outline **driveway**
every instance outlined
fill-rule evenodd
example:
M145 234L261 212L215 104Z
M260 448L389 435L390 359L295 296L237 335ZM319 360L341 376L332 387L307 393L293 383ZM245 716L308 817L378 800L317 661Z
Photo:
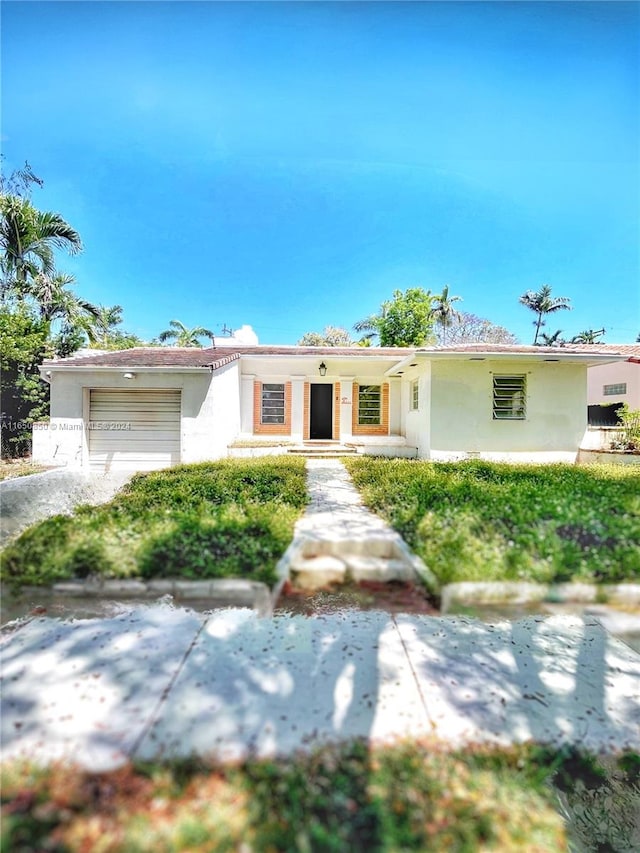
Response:
M90 504L95 505L108 502L131 477L131 473L124 474L98 475L60 469L52 470L0 482L0 546L5 544L29 526L45 518L59 514L70 514L80 504Z

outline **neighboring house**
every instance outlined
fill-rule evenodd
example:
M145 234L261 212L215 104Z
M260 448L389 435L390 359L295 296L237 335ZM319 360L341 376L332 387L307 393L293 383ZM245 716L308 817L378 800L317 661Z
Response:
M51 384L51 424L34 426L34 460L90 470L143 470L228 456L230 444L240 441L246 444L336 442L357 447L358 451L441 460L474 457L509 460L574 461L586 429L587 368L624 358L592 346L541 347L494 345L464 345L413 349L254 346L199 349L141 348L44 362L40 372Z
M589 423L593 425L611 425L617 422L616 411L623 403L627 403L632 410L640 410L640 344L596 345L598 351L620 352L627 360L593 366L588 369L588 389Z

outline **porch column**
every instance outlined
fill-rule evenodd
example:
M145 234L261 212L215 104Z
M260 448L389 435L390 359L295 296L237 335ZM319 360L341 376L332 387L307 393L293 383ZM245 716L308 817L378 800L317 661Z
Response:
M305 376L299 375L291 375L292 396L291 407L292 408L291 417L291 438L297 442L302 442L304 433L304 388Z
M340 375L340 404L341 408L340 427L340 433L339 440L343 442L351 440L353 436L351 427L352 423L353 389L353 385L355 381L355 376L348 376Z
M255 374L243 374L241 381L241 433L247 435L253 435L253 394Z

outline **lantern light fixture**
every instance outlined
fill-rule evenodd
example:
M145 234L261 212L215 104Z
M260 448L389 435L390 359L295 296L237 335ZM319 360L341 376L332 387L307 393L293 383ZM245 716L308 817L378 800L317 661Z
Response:
M321 362L319 366L319 373L321 377L327 376L326 375L327 371L327 367L325 363Z

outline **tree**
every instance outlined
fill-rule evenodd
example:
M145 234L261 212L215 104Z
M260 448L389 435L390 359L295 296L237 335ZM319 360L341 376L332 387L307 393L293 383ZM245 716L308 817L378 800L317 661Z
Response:
M2 409L1 417L2 437L1 448L2 456L24 455L28 451L31 432L30 423L48 415L49 385L41 380L38 369L43 359L54 355L49 338L48 324L37 315L33 308L24 304L14 308L4 305L0 306L0 370Z
M553 334L541 333L540 340L533 345L540 346L547 346L551 347L558 346L565 346L566 342L562 337L561 339L562 330L556 330Z
M487 319L479 317L473 313L459 312L457 318L446 331L446 344L450 346L460 344L486 343L491 344L514 344L518 343L517 337L504 327L493 323ZM441 335L444 329L438 332L438 342L444 345L445 341Z
M519 298L519 302L531 310L536 314L536 320L534 321L535 331L533 345L537 344L541 327L545 325L544 317L560 310L571 310L570 299L566 297L551 297L551 286L544 284L539 291L527 291Z
M0 200L0 248L1 252L0 269L2 276L2 298L13 295L19 298L29 294L29 284L40 272L50 277L55 276L54 249L62 249L72 254L80 253L82 246L79 234L57 213L39 211L26 199L19 196L1 195Z
M595 344L600 343L599 338L605 334L605 328L595 331L592 329L586 330L576 335L571 339L570 343Z
M298 342L299 346L349 347L354 345L349 333L344 327L326 326L322 333L316 332L309 332L303 335Z
M453 324L454 320L459 320L461 315L457 310L453 308L453 304L458 301L462 301L460 296L449 296L449 288L446 284L441 294L435 297L433 312L436 321L441 329L442 339L442 343L446 345L446 335L447 329Z
M393 291L393 298L382 303L379 313L368 317L354 325L355 331L367 333L360 343L362 345L369 345L372 339L377 336L381 346L398 347L422 346L434 340L433 326L435 321L434 312L434 297L429 290L417 287L410 288L403 292L399 290Z
M186 327L183 323L177 320L171 320L169 323L170 328L160 333L157 339L162 343L172 340L175 341L174 346L183 347L203 347L198 338L203 337L210 338L213 346L214 338L214 333L211 331L201 326L197 326L190 329Z

